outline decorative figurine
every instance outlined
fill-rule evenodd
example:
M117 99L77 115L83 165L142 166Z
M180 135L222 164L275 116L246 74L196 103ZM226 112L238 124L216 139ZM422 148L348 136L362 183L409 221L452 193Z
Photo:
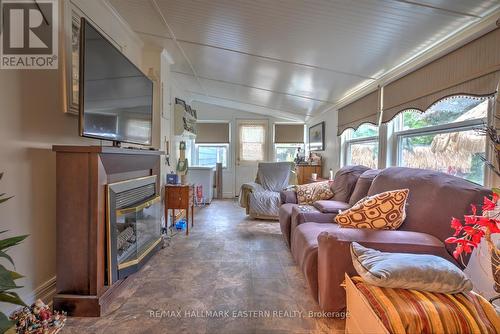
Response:
M185 179L188 171L188 160L185 156L186 144L184 141L181 141L179 146L180 152L180 154L176 169L177 173L177 174L181 176L181 183L185 185L186 181Z
M23 334L51 334L59 332L66 322L66 314L63 312L51 311L49 306L45 304L42 300L38 299L29 307L24 307L12 313L10 319L16 323L16 333Z
M295 156L294 162L297 164L303 163L305 159L303 155L301 153L301 148L299 145L297 148L296 158Z

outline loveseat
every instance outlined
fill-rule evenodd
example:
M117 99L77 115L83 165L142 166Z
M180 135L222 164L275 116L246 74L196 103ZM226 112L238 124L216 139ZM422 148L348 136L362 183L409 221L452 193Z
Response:
M398 167L391 167L380 171L371 184L367 194L369 196L390 190L409 189L406 211L406 219L398 230L386 230L341 228L331 220L330 223L320 222L304 222L296 226L291 241L291 250L294 258L303 271L311 291L324 311L339 311L345 307L345 291L341 285L344 279L344 273L351 275L355 274L349 250L351 242L355 241L366 247L388 252L400 252L432 254L445 258L459 267L463 266L452 257L452 247L444 243L445 239L454 233L449 224L452 217L460 217L470 212L470 203L482 203L483 197L491 194L490 190L466 180L446 174L427 170Z

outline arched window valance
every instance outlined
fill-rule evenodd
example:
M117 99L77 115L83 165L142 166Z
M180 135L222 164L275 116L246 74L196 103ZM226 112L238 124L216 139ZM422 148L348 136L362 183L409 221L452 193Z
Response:
M385 86L383 92L383 103L382 122L387 122L394 118L399 112L409 109L425 110L437 101L448 96L461 94L465 95L482 96L494 94L500 81L500 28L485 35L403 77Z
M347 128L357 129L362 123L370 123L376 125L378 124L378 120L380 108L380 89L377 90L364 96L342 108L339 109L338 116L338 131L337 135L340 136Z

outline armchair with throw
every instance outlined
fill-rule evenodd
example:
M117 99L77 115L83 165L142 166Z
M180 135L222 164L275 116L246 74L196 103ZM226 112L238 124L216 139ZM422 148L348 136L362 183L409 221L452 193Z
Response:
M252 182L243 184L240 190L239 200L240 206L246 208L246 213L253 218L264 219L270 219L277 220L279 215L279 208L281 203L280 196L280 192L286 189L291 185L296 185L296 178L294 170L294 163L290 162L261 162L258 166L257 176L255 182Z

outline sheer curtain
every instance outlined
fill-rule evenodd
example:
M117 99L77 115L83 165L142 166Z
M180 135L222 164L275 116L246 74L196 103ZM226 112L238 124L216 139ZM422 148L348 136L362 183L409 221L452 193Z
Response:
M240 145L239 149L240 161L261 161L265 160L265 144L266 128L264 124L240 124L239 129L239 145Z

